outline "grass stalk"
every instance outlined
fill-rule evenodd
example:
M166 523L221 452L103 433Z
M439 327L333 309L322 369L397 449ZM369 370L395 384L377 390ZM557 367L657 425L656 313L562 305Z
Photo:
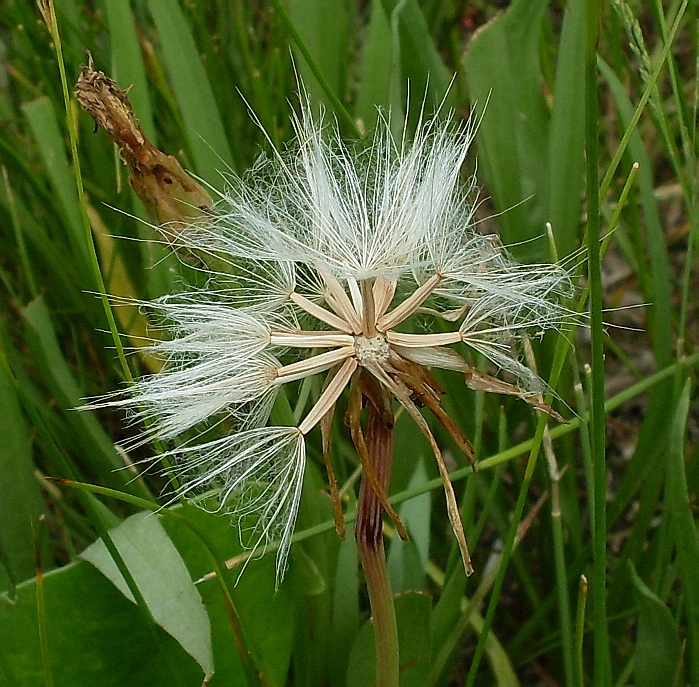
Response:
M591 0L587 3L585 52L586 94L586 164L588 215L587 239L588 259L588 278L590 283L591 357L592 382L590 390L590 440L593 458L594 499L593 560L592 591L594 623L594 684L600 687L611 684L611 669L607 620L606 540L607 530L606 505L606 442L604 405L605 383L604 350L604 328L602 312L602 289L600 243L599 126L599 117L597 57L600 17L600 0Z
M357 140L361 140L363 136L356 123L331 87L322 71L308 49L293 23L281 0L272 0L273 5L287 28L294 42L306 61L324 92L333 106L335 113L342 122Z
M544 436L544 450L547 460L551 482L551 523L559 618L566 685L574 685L574 671L573 632L570 608L570 604L561 507L560 481L561 475L553 448L550 433L547 426Z
M699 353L695 353L679 363L673 364L645 378L609 399L605 404L605 412L609 413L621 407L677 374L678 369L689 370L699 365ZM108 496L144 509L158 511L162 508L156 503L130 494L105 487L77 482L65 481L66 486L73 486L97 494ZM535 438L531 438L479 461L478 466L480 472L502 465L532 450ZM428 492L443 488L442 478L435 478L415 487L408 488L391 496L389 500L394 506ZM588 422L588 416L572 418L567 424L556 426L550 430L551 439L558 439L576 431ZM336 526L332 519L295 533L292 539L294 543L331 531ZM452 482L466 478L474 472L469 466L450 472L450 478ZM345 513L344 520L346 524L350 524L356 520L357 512ZM264 549L271 554L278 550L273 543ZM261 551L256 549L250 552L246 557L254 557L260 555ZM171 512L165 508L164 513Z
M93 273L93 278L97 288L120 363L124 377L128 381L133 381L133 376L129 367L114 315L108 297L97 254L88 213L79 155L77 145L78 138L77 125L73 116L60 34L53 0L39 0L39 6L48 30L53 42L57 59L64 103L74 173L86 243Z
M680 368L687 370L699 365L699 352L683 359L681 366L679 363L670 365L643 379L607 400L604 407L606 413L616 410L674 376ZM504 464L531 451L536 441L535 436L478 462L479 472ZM441 489L443 485L440 478L435 478L415 487L408 488L391 496L389 500L393 505L397 505L427 492ZM588 415L571 419L567 424L562 424L550 429L551 439L558 439L578 430L588 422ZM331 519L295 534L292 541L299 542L334 529L334 520ZM472 468L468 466L450 472L450 478L453 483L474 474ZM352 523L356 518L356 511L345 514L345 523ZM273 544L265 548L270 554L276 550ZM254 551L249 555L258 555L260 551Z
M29 259L24 236L24 232L20 220L9 179L7 168L2 165L2 171L3 181L8 202L8 206L17 244L19 254L22 265L23 271L26 276L27 285L29 293L33 299L38 293L35 279Z
M530 486L534 473L543 434L543 427L546 421L542 418L539 424L541 428L534 437L524 476L505 541L501 560L493 587L483 625L465 683L466 687L473 687L477 676L480 663L484 655L488 638L500 598L509 562L513 553L518 528L522 518Z
M613 412L676 375L680 369L689 370L699 365L699 353L695 353L678 363L670 365L652 375L648 376L607 400L604 407L606 413ZM161 507L156 503L130 494L105 487L78 482L64 481L66 485L117 499L143 509L160 511ZM480 472L500 466L531 451L536 437L502 450L478 462ZM435 478L415 487L411 487L395 494L389 499L392 504L397 505L430 491L441 489L443 485L440 478ZM589 422L589 415L583 412L582 416L573 418L567 423L551 428L549 433L552 439L559 439L578 430ZM299 542L324 533L334 529L334 520L329 520L294 534L292 541ZM465 478L474 473L472 467L468 466L450 472L450 479L454 482ZM356 511L345 514L345 523L350 524L356 520L357 515ZM273 543L264 549L269 553L274 553L276 549ZM247 554L251 557L261 554L260 550L254 550ZM291 417L291 410L287 409L283 417ZM581 397L578 407L585 407ZM162 513L169 513L171 509L164 509Z

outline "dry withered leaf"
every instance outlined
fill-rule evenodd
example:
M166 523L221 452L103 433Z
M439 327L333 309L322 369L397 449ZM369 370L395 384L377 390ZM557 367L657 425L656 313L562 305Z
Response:
M184 170L175 157L163 153L150 142L138 124L128 97L128 89L124 89L102 72L94 69L91 55L87 66L83 66L74 91L75 96L82 107L93 119L97 127L103 129L119 148L121 156L130 171L129 182L157 225L166 229L169 237L175 236L196 219L211 214L212 199L205 189L188 174Z

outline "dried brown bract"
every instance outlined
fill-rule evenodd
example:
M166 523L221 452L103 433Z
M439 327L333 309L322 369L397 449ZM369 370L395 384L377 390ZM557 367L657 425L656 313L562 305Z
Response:
M152 144L138 124L128 97L128 89L124 89L102 72L94 69L91 55L87 66L83 66L74 91L75 96L82 107L118 146L123 160L130 169L129 182L157 225L166 228L169 237L176 236L199 217L211 215L212 199L205 189L185 171L175 157L163 153Z

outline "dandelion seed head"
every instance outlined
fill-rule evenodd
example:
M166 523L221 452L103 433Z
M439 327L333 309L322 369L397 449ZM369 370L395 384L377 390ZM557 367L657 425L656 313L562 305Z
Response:
M300 498L305 462L305 437L333 408L350 381L359 373L370 375L420 421L412 398L424 398L440 414L439 394L417 369L433 367L464 373L466 383L531 399L547 388L524 360L522 343L527 333L562 327L571 317L564 303L573 291L567 271L556 265L518 265L496 238L479 235L473 226L477 199L474 177L462 182L460 171L474 134L473 126L433 120L426 122L412 142L395 142L383 118L369 146L353 146L343 141L336 128L315 123L306 102L293 122L296 142L287 149L260 157L243 179L233 178L210 219L195 223L172 238L183 248L208 258L212 264L205 288L161 298L145 307L157 315L162 338L150 350L164 361L162 373L138 380L127 394L107 399L101 404L127 407L135 419L150 421L146 436L177 442L165 455L172 459L179 493L210 510L255 523L245 537L251 545L276 543L279 581L284 572ZM280 387L322 373L326 379L297 428L267 426ZM468 358L469 349L482 355L515 381L509 384L474 370ZM220 420L231 432L212 440L211 430Z

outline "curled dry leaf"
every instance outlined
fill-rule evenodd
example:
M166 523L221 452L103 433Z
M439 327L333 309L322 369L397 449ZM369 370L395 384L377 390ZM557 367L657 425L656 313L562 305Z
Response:
M163 153L152 144L138 124L128 97L128 89L124 89L102 72L94 69L91 55L87 66L83 66L73 93L81 106L118 146L123 160L130 169L129 182L157 225L161 227L167 225L168 235L175 236L198 219L211 213L212 199L205 189L185 171L175 157Z

